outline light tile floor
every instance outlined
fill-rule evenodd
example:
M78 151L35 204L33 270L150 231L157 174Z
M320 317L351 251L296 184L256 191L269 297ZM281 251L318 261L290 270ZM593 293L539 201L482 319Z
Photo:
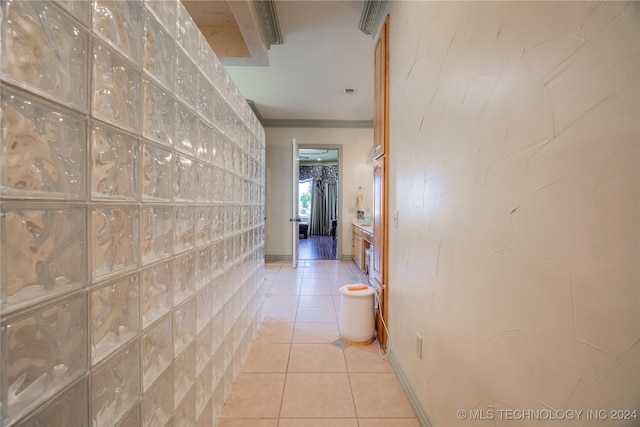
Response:
M420 427L409 402L389 362L382 359L376 342L367 346L348 346L340 338L338 323L340 304L339 287L365 280L354 263L343 261L302 261L296 270L292 269L289 262L272 262L265 265L268 284L263 322L250 352L224 406L219 427Z

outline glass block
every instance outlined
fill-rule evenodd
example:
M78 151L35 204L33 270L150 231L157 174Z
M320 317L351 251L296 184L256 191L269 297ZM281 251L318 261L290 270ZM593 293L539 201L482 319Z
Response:
M223 189L224 193L222 195L223 202L230 203L234 200L234 186L233 182L234 176L229 172L224 172L223 177L224 175L224 180Z
M206 405L200 414L197 416L196 427L209 427L215 424L213 420L213 400L211 399L205 403Z
M240 164L238 173L244 178L246 178L247 177L248 167L247 168L248 162L248 157L244 151L240 150Z
M232 142L228 141L226 141L223 148L224 154L223 153L224 161L224 167L227 171L232 172L234 169L233 164L234 160L234 156L233 154L234 150L234 146Z
M207 246L198 250L196 253L196 276L195 280L196 284L196 290L198 290L204 286L208 285L211 281L213 277L211 264L212 250L211 246Z
M150 0L144 0L145 8L153 13L171 37L175 37L176 19L176 9L178 0L168 0L164 1Z
M112 425L130 409L134 406L141 396L140 383L140 347L138 341L134 341L108 359L92 373L92 414L93 426L98 427Z
M119 280L109 284L92 289L90 297L91 346L92 354L92 365L103 359L123 345L140 331L140 320L139 280L138 276L134 275Z
M99 125L94 122L92 127L91 168L91 189L92 199L112 199L137 200L138 195L139 147L139 142L136 138L123 134L105 126Z
M235 174L240 174L240 165L241 161L240 158L242 153L241 152L237 145L233 145L231 154L232 158L232 172L237 173Z
M176 64L174 72L174 92L181 100L191 107L195 108L197 93L197 85L196 68L190 57L181 49L177 48L175 52L176 60Z
M139 215L137 206L131 205L124 206L100 207L93 207L91 215L92 276L94 281L118 272L123 272L135 268L138 264L139 228L138 223Z
M172 315L168 314L150 327L144 332L141 338L142 346L142 358L143 380L144 389L147 390L162 373L173 361L173 344L172 321Z
M144 393L142 403L142 419L144 427L149 427L166 426L171 418L173 407L173 372L170 367L155 384L149 390Z
M3 424L9 425L47 400L87 371L87 300L83 294L33 311L28 314L6 319L2 322L1 331L3 344L0 350L0 361L3 380L1 392L3 397L2 414Z
M184 156L176 155L174 163L174 200L179 201L194 201L194 184L195 180L194 171L195 168L194 161Z
M146 328L159 318L170 311L173 305L172 298L172 269L170 261L141 270L141 287L142 327Z
M151 144L143 144L142 157L142 196L143 200L152 200L167 201L171 200L173 189L171 183L173 165L172 152Z
M224 200L224 171L215 167L214 166L211 178L213 189L213 203L222 203Z
M175 130L174 145L177 150L190 154L195 154L195 145L197 133L197 117L190 109L180 102L175 102Z
M213 122L213 107L214 109L213 94L214 91L213 86L202 72L198 71L197 74L197 101L196 110L201 117L208 122Z
M214 69L215 65L213 61L215 56L209 43L201 31L198 37L198 65L201 70L211 79L214 73Z
M140 2L117 0L95 0L93 10L93 31L121 53L127 57L136 64L140 64L141 49L142 19L142 6Z
M175 45L171 36L162 26L149 11L145 9L144 13L145 17L144 34L144 54L143 67L146 72L159 80L163 85L171 90L173 89L173 77L175 58ZM155 1L154 3L163 3Z
M193 295L195 291L195 253L192 252L179 257L176 257L173 262L173 293L174 307L181 303L187 298Z
M247 230L250 226L250 208L246 206L244 206L240 208L240 226L242 230Z
M208 165L198 162L196 163L195 184L196 194L195 198L197 202L212 202L213 200L212 179L211 181L212 172L212 168Z
M224 120L224 116L226 109L226 103L221 95L219 90L215 90L212 95L213 99L213 116L212 120L215 127L221 131L223 131L222 123ZM214 87L218 88L214 81Z
M198 55L198 44L200 31L194 22L189 13L182 3L179 1L177 12L177 40L183 48L193 59L193 61L197 61Z
M212 400L213 404L213 410L212 416L215 420L219 420L221 416L223 407L224 404L219 402L225 402L228 396L225 392L224 383L222 382L216 383L214 379L214 396Z
M196 246L201 246L210 242L213 240L213 223L212 225L213 217L213 207L209 206L205 206L199 205L196 209Z
M134 66L104 44L95 40L93 46L93 68L92 111L94 116L110 122L115 125L136 132L140 130L140 108L141 74Z
M218 279L213 281L212 288L212 316L215 317L221 310L223 306L224 300L224 287L221 280Z
M173 318L173 332L174 354L179 354L195 339L195 302L193 298L191 298L182 305L174 309Z
M191 206L179 206L174 209L175 221L175 230L174 249L175 253L179 253L194 247L195 237L195 207Z
M175 410L173 422L173 427L193 427L195 424L195 387L192 387L187 393L183 400L178 405Z
M177 357L173 365L174 405L177 407L180 403L186 394L195 382L195 352L196 348L195 343L192 343Z
M174 234L173 225L173 211L171 206L157 206L143 205L141 213L142 237L142 244L141 253L143 266L144 265L154 261L170 257L173 251L173 238Z
M174 100L172 96L158 85L148 79L144 79L143 98L143 119L142 128L144 136L166 145L171 146L173 142L173 120Z
M240 229L240 208L238 207L230 207L230 209L232 213L232 232L235 233L239 231Z
M69 389L56 398L52 404L32 417L28 421L17 424L20 427L68 426L89 427L89 420L88 383L88 377L84 377Z
M207 364L202 373L197 377L196 382L196 399L195 403L196 415L199 418L212 396L212 375L211 364Z
M196 340L196 376L200 376L204 367L208 364L212 357L212 322L209 322L203 329L197 337Z
M196 143L195 149L197 158L202 161L207 162L212 162L213 160L212 154L213 144L213 127L202 120L198 118L197 122Z
M232 346L231 340L228 336L231 330L235 323L233 302L232 299L232 295L228 296L227 290L232 288L233 286L228 284L231 282L225 282L225 300L226 302L222 310L224 314L225 321L224 326L224 337L223 345L225 348L225 361L229 360L233 353L233 348L226 348Z
M141 426L141 407L140 403L137 403L122 420L115 424L115 427L137 427Z
M72 0L55 0L60 6L67 10L68 13L79 21L83 24L88 27L89 22L91 14L91 2Z
M212 245L212 252L211 263L212 273L214 277L218 276L223 273L224 267L224 241L218 241Z
M217 166L222 167L224 166L223 150L224 142L224 137L214 126L212 133L211 161Z
M3 79L32 90L44 96L53 98L65 104L86 112L88 97L88 81L87 74L89 35L87 31L65 15L59 8L50 3L30 1L8 1L2 3L2 11L5 17L3 21L4 32L2 66Z
M67 293L79 288L87 286L87 244L86 209L82 207L53 208L32 206L31 208L14 207L3 202L0 221L0 233L3 237L2 273L1 278L2 311L6 313L22 306Z
M85 199L87 178L86 161L87 119L60 107L2 86L2 108L3 112L1 149L4 153L1 162L1 189L5 197L28 198L46 198Z
M225 325L224 314L223 310L221 310L213 317L212 330L212 350L215 352L222 347L223 342ZM219 353L220 357L223 353ZM219 299L222 301L222 298ZM214 359L215 361L215 354Z
M213 236L212 234L213 239L219 239L223 236L224 230L224 207L218 206L213 208L212 230Z
M224 364L225 388L230 387L234 380L227 377L232 375L232 367L234 348L233 350L232 335L233 334L229 333L225 337L222 344L221 349L223 350Z
M223 207L224 212L223 221L223 230L224 236L228 237L232 234L233 230L233 207L229 206L225 206L227 207ZM226 178L227 174L225 174Z
M196 333L200 333L205 326L211 321L212 315L212 294L210 285L206 287L196 295Z

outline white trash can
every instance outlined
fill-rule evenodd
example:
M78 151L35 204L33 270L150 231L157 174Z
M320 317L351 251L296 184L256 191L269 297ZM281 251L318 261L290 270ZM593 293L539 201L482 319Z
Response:
M351 345L367 345L374 341L375 327L374 298L374 288L359 284L344 285L339 289L341 294L340 317L340 327L341 337L344 342Z

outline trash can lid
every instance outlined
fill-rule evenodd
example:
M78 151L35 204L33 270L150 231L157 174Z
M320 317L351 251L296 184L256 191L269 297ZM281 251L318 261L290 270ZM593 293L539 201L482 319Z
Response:
M360 296L367 296L371 295L375 292L373 288L367 285L363 284L350 284L343 286L339 289L341 294L345 295Z

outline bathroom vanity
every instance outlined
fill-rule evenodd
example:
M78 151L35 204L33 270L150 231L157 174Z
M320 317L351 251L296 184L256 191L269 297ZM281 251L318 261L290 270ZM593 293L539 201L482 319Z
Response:
M353 225L352 238L352 256L353 260L360 269L362 271L368 273L366 262L366 251L371 247L373 240L373 227L372 222L369 222L361 220L354 220L352 224Z

